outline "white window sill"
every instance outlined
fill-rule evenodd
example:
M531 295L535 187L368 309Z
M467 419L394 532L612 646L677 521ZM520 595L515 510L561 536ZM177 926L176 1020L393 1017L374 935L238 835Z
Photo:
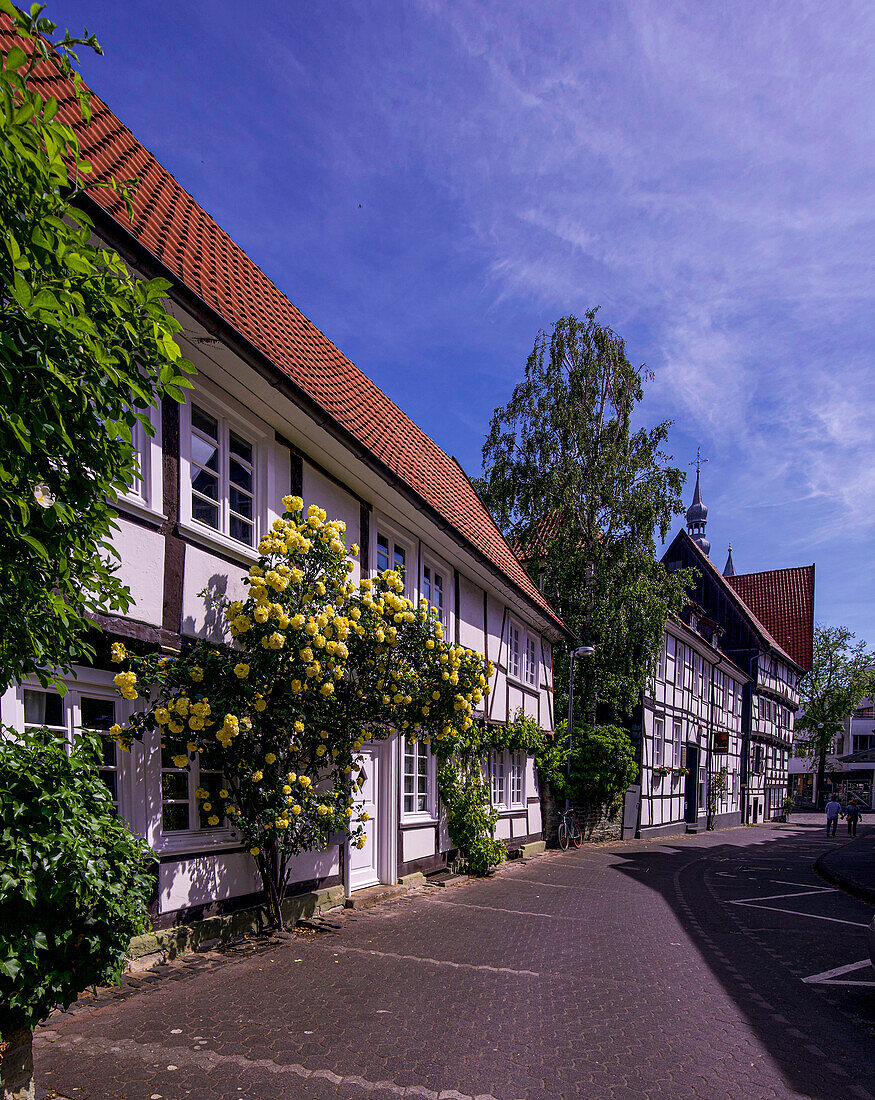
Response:
M432 826L438 823L438 819L430 812L421 812L414 814L406 814L402 813L400 817L400 823L401 827L427 826Z
M140 498L120 496L113 506L122 517L127 513L150 520L159 525L166 521L167 517L164 513L153 508Z
M192 540L207 549L218 550L227 555L233 557L244 564L257 562L259 556L256 549L245 545L205 525L180 520L178 526L180 531Z
M153 850L160 856L176 856L183 858L190 854L217 851L240 847L242 840L226 828L219 828L214 830L192 831L160 837Z

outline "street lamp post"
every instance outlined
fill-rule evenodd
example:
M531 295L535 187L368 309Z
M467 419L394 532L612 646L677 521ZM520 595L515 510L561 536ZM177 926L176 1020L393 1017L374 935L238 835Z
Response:
M595 646L581 646L571 651L570 656L568 714L567 724L568 728L568 755L566 765L566 777L570 782L573 720L574 692L574 663L576 657L588 657L593 655L595 651ZM566 796L566 812L570 807L570 798Z

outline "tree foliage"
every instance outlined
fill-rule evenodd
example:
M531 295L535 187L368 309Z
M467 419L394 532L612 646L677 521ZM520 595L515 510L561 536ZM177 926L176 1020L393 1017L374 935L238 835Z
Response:
M326 512L312 504L305 516L301 497L286 497L287 513L259 543L259 559L244 579L249 595L224 609L233 645L199 642L176 658L131 655L117 642L112 657L125 666L115 681L124 698L135 699L143 688L149 692L146 708L134 715L129 728L113 730L123 744L159 728L164 766L189 771L196 756L222 777L198 790L202 825L215 827L229 821L240 834L257 862L272 918L282 926L281 906L293 853L323 849L340 833L362 847L365 814L356 798L363 784L361 750L365 742L390 736L396 730L440 747L451 745L473 727L472 709L486 694L491 667L482 655L445 641L436 610L403 597L403 579L396 570L352 584L342 521L326 522Z
M576 686L584 714L593 712L597 700L612 714L626 713L634 706L661 645L666 618L681 608L692 579L686 570L669 576L656 558L656 532L664 541L674 516L683 510L680 495L684 477L664 452L670 422L635 430L632 419L643 396L644 370L630 365L622 338L597 322L595 309L580 320L570 315L556 322L551 335L539 333L520 382L507 405L495 411L483 450L484 477L477 485L495 519L581 642L597 647L594 657L576 663ZM567 661L557 654L557 686L567 683Z
M191 368L173 340L180 327L160 305L170 284L135 279L116 253L93 242L93 225L78 203L95 185L73 128L60 120L58 100L42 95L32 76L38 63L54 67L66 78L84 124L90 120L89 97L74 66L76 44L100 50L94 38L64 38L51 47L56 25L42 17L39 5L26 15L6 0L0 0L0 17L14 25L18 41L3 56L0 71L0 461L0 690L16 679L50 666L62 671L93 653L84 635L98 613L127 610L131 598L112 568L113 502L137 477L136 431L153 434L147 410L162 395L181 401ZM114 183L99 184L120 190L130 205L130 193Z
M637 780L639 771L634 747L627 733L617 726L603 725L592 727L582 724L575 724L571 746L568 739L567 721L563 720L557 726L554 739L546 741L536 760L541 780L550 784L558 798L584 805L611 806Z
M83 736L70 749L62 735L45 729L20 732L0 730L0 1034L9 1044L1 1066L5 1095L27 1095L32 1074L31 1039L32 1028L56 1008L66 1008L85 988L119 979L131 937L147 927L146 907L156 883L150 868L155 859L146 844L133 836L115 814L110 793L96 770L100 744Z
M842 731L844 722L861 700L875 695L875 654L868 650L864 641L855 642L855 635L846 628L817 625L814 630L812 667L799 682L800 711L795 724L796 737L795 752L799 756L807 759L812 770L817 769L817 788L819 797L823 792L827 758L831 744Z

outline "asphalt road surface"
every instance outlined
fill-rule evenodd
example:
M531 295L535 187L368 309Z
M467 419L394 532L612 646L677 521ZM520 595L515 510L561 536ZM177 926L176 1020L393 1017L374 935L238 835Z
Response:
M347 912L337 933L299 935L186 958L53 1017L37 1036L37 1081L71 1100L215 1098L381 1100L398 1096L514 1100L787 1097L875 1100L875 975L868 961L864 929L873 909L822 883L811 863L829 844L818 824L754 827L696 836L586 847L509 866L493 878L445 888L425 887L376 909Z

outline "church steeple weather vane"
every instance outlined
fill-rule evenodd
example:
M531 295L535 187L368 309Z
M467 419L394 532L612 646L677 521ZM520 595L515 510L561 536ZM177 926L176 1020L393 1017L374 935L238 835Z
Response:
M687 530L690 536L707 557L710 550L710 543L705 534L708 511L701 498L700 483L701 466L709 459L702 459L700 447L697 447L696 468L696 484L692 503L686 513ZM688 465L693 466L692 461Z

